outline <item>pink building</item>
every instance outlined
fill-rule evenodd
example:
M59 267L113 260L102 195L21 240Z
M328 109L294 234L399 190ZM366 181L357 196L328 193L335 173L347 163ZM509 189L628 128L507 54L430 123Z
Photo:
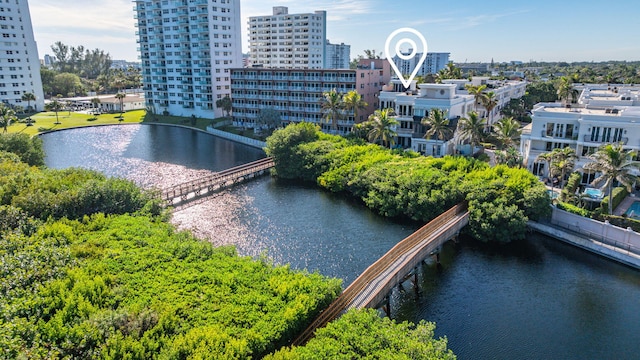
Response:
M363 99L368 105L366 109L358 113L358 119L354 119L356 124L365 121L378 108L379 102L378 97L383 86L390 83L391 75L391 67L387 59L363 59L358 62L356 73L356 89Z

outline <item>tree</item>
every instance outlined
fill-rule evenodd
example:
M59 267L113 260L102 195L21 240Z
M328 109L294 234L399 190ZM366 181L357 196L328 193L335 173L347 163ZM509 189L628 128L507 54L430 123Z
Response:
M475 106L476 113L478 109L478 105L482 105L486 96L485 93L486 85L478 85L478 86L470 84L466 84L465 88L469 94L474 96Z
M559 99L563 101L568 105L573 101L577 100L578 96L578 92L573 86L573 82L571 78L566 76L560 77L557 87L557 94Z
M600 188L604 188L609 198L608 211L612 214L613 186L614 180L625 186L630 192L633 185L638 178L631 174L632 169L640 169L640 162L631 160L635 157L636 152L632 150L624 150L621 144L606 144L593 154L587 157L594 161L586 164L583 169L600 173L598 177L593 180L592 185Z
M327 92L323 92L323 96L320 100L323 118L326 122L331 124L331 128L335 131L339 130L338 129L338 121L343 118L343 113L344 105L342 99L342 94L338 93L336 89L331 89L333 90Z
M435 82L438 83L442 83L442 80L449 79L461 79L462 77L461 69L457 67L452 63L454 62L449 62L446 66L446 67L438 71L435 77Z
M344 109L353 113L354 122L358 124L358 110L364 110L368 105L362 98L362 96L355 90L351 90L344 95L342 100Z
M61 124L59 120L58 113L58 112L62 110L64 106L61 102L56 99L55 99L46 104L45 106L45 110L55 112L56 120L57 121L53 124Z
M425 125L427 125L430 127L425 134L425 138L430 138L436 136L436 140L443 140L452 134L452 130L449 126L450 121L447 116L448 112L445 110L433 108L429 113L428 117L424 117L421 122Z
M392 117L393 113L393 109L387 108L389 109L377 110L369 117L369 121L374 125L367 135L370 142L375 143L379 140L381 141L383 146L387 146L391 147L395 143L394 138L398 135L392 128L399 123Z
M515 141L519 139L521 134L520 125L518 122L511 117L504 117L497 122L493 128L494 133L496 137L503 147L512 147Z
M460 134L462 138L469 141L471 145L471 153L473 156L475 149L476 145L482 141L484 130L484 121L478 116L477 112L473 111L468 113L468 116L460 119L459 122L459 128Z
M3 128L3 132L5 133L8 131L8 127L11 123L12 122L17 120L16 116L15 111L5 104L4 103L0 103L0 124Z
M523 162L523 156L519 153L517 149L513 147L509 147L505 150L499 150L495 151L496 163L498 164L502 164L506 165L511 168L516 167L520 167Z
M116 94L115 97L119 102L120 110L120 117L121 119L124 111L123 102L124 104L124 99L126 96L126 94L121 92L120 92Z
M71 73L61 73L56 75L55 75L52 86L52 90L54 94L62 94L67 95L72 94L76 94L83 91L82 83L79 76Z
M375 359L413 359L417 360L436 359L455 359L453 352L447 348L447 338L434 339L434 333L435 325L424 321L414 324L408 322L398 323L386 317L380 317L374 309L351 310L348 311L337 320L330 323L324 328L318 329L315 337L304 346L281 349L275 353L266 357L267 360L292 359L356 359L360 358Z
M551 152L551 156L550 169L552 176L560 176L560 180L561 184L560 188L564 188L565 177L567 173L572 171L575 166L575 162L577 159L575 152L575 150L569 147L566 147L562 149L556 148Z
M273 108L262 108L256 118L256 124L267 128L268 129L273 129L278 128L281 124L281 113Z
M484 95L481 100L483 105L485 108L487 112L488 121L488 125L491 126L493 125L493 110L498 104L498 100L495 93L493 91L489 91L484 93Z
M95 112L95 110L101 102L100 98L96 97L95 97L91 99L92 108L93 108Z
M221 109L226 113L226 117L229 117L232 109L232 102L229 96L228 95L216 101L216 107Z
M27 111L31 112L31 104L30 106L31 101L36 101L36 98L34 94L35 93L29 92L23 94L21 100L23 101L27 101L28 105L27 106ZM37 109L33 109L36 111L37 111Z
M364 52L364 58L367 59L380 59L382 54L382 52L376 52L376 50L374 49L365 49Z

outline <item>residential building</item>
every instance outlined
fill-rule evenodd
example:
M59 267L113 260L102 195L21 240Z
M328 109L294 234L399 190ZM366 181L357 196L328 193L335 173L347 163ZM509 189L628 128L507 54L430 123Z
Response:
M350 69L350 46L343 43L337 44L331 44L327 39L326 46L326 51L325 68L330 69Z
M45 54L43 60L42 64L46 67L52 67L55 62L55 57L52 56L48 54Z
M240 8L240 0L135 0L135 17L137 21L143 82L147 107L158 113L165 113L181 116L196 116L206 118L223 116L223 110L215 106L216 101L230 95L230 68L242 67Z
M325 69L326 49L326 11L316 11L312 13L289 14L286 6L275 6L272 15L254 16L249 18L249 46L251 63L255 66L267 68L300 69Z
M321 108L321 99L324 92L335 89L342 94L356 89L356 70L298 69L239 68L231 70L231 81L234 125L250 128L259 127L255 120L262 109L273 109L280 112L280 117L283 124L305 121L319 124L324 131L331 131L330 124L324 123ZM354 122L352 116L338 121L338 133L344 133L349 132Z
M524 130L521 139L520 150L524 157L525 164L530 171L541 177L549 177L549 170L547 162L538 158L541 154L549 152L556 148L570 147L575 150L578 157L575 168L579 170L590 161L587 156L594 153L601 146L606 144L621 143L626 149L640 150L640 87L625 85L603 85L587 84L577 88L582 90L577 104L568 106L559 102L537 104L532 111L532 122ZM594 179L595 174L583 173L582 184L588 184Z
M361 59L356 66L356 89L363 99L367 104L366 108L358 111L357 116L359 118L353 120L357 123L366 121L371 114L379 107L379 97L382 87L390 83L392 71L391 67L387 59Z
M5 1L0 3L0 32L2 36L2 42L0 42L0 101L11 106L19 106L26 108L29 104L21 99L25 93L34 93L36 100L29 103L36 110L44 110L44 98L40 73L40 62L32 28L30 13L27 0L21 1Z
M73 109L76 111L89 110L99 113L107 113L120 112L120 99L116 98L116 94L110 94L106 95L102 95L66 98L60 99L69 105ZM145 109L146 106L145 101L144 94L140 93L127 93L125 97L122 100L122 110L126 112L127 111Z
M435 74L440 70L445 68L449 61L450 52L427 52L427 56L417 72L417 75L422 76L429 74ZM402 74L408 75L412 73L417 66L419 61L423 55L423 53L417 53L413 58L406 60L402 59L397 55L393 56L393 60ZM412 50L410 48L407 53L402 53L406 55L410 54Z
M409 88L405 88L399 79L393 79L390 85L384 87L379 96L381 109L388 108L393 108L399 123L396 129L398 135L397 144L404 148L408 148L426 155L435 156L442 156L448 154L468 154L477 151L464 144L464 139L456 132L458 120L472 111L477 111L482 118L487 115L485 109L480 105L476 104L474 96L468 94L465 85L470 84L485 84L497 94L498 104L492 114L494 122L500 118L499 111L512 98L522 97L526 84L520 81L492 81L487 78L472 78L471 82L467 79L453 80L446 80L441 84L417 84L414 80ZM445 111L450 121L450 126L453 136L444 141L434 138L424 139L428 127L422 124L422 119L428 116L433 109L438 109Z

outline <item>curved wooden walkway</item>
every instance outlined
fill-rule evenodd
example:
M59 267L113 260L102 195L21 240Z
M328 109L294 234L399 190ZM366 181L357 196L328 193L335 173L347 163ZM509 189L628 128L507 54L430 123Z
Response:
M466 204L458 204L433 220L397 244L377 261L366 269L359 277L350 284L334 302L329 305L293 343L294 346L304 345L313 336L316 329L324 326L329 322L335 319L350 308L377 307L394 287L402 282L406 274L413 270L417 265L445 242L456 236L461 229L468 224L469 215Z
M275 165L273 158L268 157L256 161L241 165L204 177L180 184L161 190L161 199L169 206L180 204L195 199L207 194L210 194L225 187L230 186L246 179L256 177L263 174L269 169Z

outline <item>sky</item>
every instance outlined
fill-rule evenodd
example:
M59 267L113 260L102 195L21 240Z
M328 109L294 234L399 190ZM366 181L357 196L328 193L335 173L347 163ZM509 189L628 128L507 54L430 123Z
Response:
M248 17L271 14L273 6L289 6L289 13L300 13L327 10L327 38L333 43L351 44L351 58L370 48L382 53L388 35L398 28L411 27L423 34L428 44L428 51L451 53L450 59L455 62L524 61L575 61L640 60L640 20L640 7L636 0L598 1L555 0L522 1L500 0L473 1L463 0L438 1L426 0L319 0L311 1L289 0L241 0L243 52L248 52L246 23ZM50 47L56 40L74 46L82 45L89 49L99 48L109 53L113 59L138 61L138 56L133 14L134 3L130 0L29 0L32 23L40 57L52 53Z

